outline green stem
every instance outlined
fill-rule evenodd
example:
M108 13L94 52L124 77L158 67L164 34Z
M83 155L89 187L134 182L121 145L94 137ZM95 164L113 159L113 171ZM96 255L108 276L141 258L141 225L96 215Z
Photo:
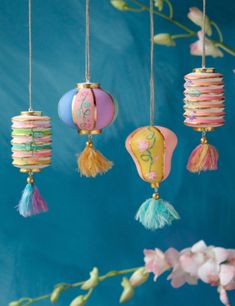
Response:
M210 21L210 23L216 30L219 36L220 43L221 42L223 42L223 35L219 27L214 21Z
M173 18L171 18L165 14L161 12L154 10L154 14L155 14L169 21L179 27L187 32L195 35L196 37L197 33L197 32L192 31L191 29L184 25L179 22ZM140 2L136 0L129 0L133 3L141 7L142 7L143 11L149 11L149 7Z
M221 42L214 41L216 47L219 47L228 53L233 56L235 56L235 50Z
M171 39L185 38L193 37L195 35L193 34L187 33L189 34L178 34L170 36L173 38Z
M94 288L91 288L85 296L85 300L87 301L90 297L92 294L94 290Z
M125 9L125 11L129 11L139 13L143 11L145 9L141 8L137 9L135 8L131 8L133 7L127 6L129 7Z
M164 0L167 5L168 5L169 11L169 18L172 19L173 17L173 8L172 4L170 0Z
M118 271L111 271L106 274L103 276L99 277L99 281L103 281L107 279L108 278L114 277L117 276L126 274L133 273L141 267L137 267L139 268L134 268Z
M111 271L99 277L99 282L101 282L109 278L116 277L114 276L124 275L128 274L133 273L139 269L141 267L136 267L138 268L133 268L116 271ZM51 293L34 298L24 297L18 300L17 302L18 302L23 306L28 306L38 302L44 300L50 299L52 292ZM72 284L66 283L63 284L64 288L63 291L66 291L70 289L75 288L82 286L85 282L86 281L81 281ZM93 291L93 287L92 289L90 289L85 297L87 298L85 299L89 299ZM22 302L27 302L23 304L22 303Z
M181 36L184 34L178 34L181 35L175 38L192 37L197 36L197 32L193 31L188 27L184 25L178 21L173 18L171 18L165 14L161 12L154 10L154 14L155 14L165 19L172 23L178 27L184 30L189 34L191 35L187 36ZM232 48L223 43L222 34L222 33L217 25L214 21L211 21L211 23L216 29L219 35L219 37L220 41L216 40L212 40L216 46L221 48L222 49L226 52L233 56L235 56L235 49ZM130 0L130 2L131 2L142 8L142 11L149 11L149 7L137 0Z

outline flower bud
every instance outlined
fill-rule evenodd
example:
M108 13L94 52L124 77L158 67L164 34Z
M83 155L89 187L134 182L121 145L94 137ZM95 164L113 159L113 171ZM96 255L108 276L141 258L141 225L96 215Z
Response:
M81 289L86 290L88 290L97 286L99 282L99 273L98 268L94 267L92 271L90 273L90 278L86 281L85 282L81 287Z
M133 297L134 293L134 288L131 284L129 280L125 277L124 277L122 281L121 285L124 289L121 295L119 303L120 302L121 304L126 302L130 300Z
M71 302L70 306L84 306L86 304L86 300L84 296L82 295L81 295L77 297Z
M129 281L130 281L130 283L134 288L139 286L141 285L147 281L149 276L149 272L146 271L145 267L142 267L140 268L132 274L132 275Z
M163 9L163 0L154 0L154 4L159 10L160 11L164 10Z
M10 303L9 302L8 306L21 306L21 303L17 301L14 301Z
M128 9L128 5L125 1L121 0L111 0L111 4L117 9L123 11L127 10Z
M53 304L57 303L58 299L59 299L60 295L63 291L64 290L64 286L62 285L58 285L53 291L50 297L50 301L52 305Z
M175 41L171 35L167 33L161 33L154 36L154 41L156 44L170 46L174 46L176 45Z

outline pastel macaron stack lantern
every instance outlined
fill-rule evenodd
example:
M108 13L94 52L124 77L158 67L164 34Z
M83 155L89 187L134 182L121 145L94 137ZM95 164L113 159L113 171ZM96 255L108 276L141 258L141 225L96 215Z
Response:
M51 127L50 118L42 115L42 112L36 111L27 111L25 112L21 112L21 114L12 118L12 157L14 166L20 169L21 172L28 173L27 185L24 191L18 207L19 211L22 216L27 217L47 210L47 205L39 193L34 183L33 174L40 171L51 164Z
M42 116L41 112L22 112L20 116L16 116L12 118L12 151L13 165L19 168L21 172L38 172L51 164L51 127L50 118L46 116Z
M78 83L76 88L63 95L58 104L58 113L61 120L67 125L76 129L80 135L86 135L88 138L85 148L82 153L78 155L77 163L81 175L88 177L94 177L98 174L102 174L109 170L112 166L112 162L105 157L99 151L95 150L92 137L102 133L102 130L113 122L116 116L116 106L114 100L110 94L102 89L98 83L91 83L88 82L84 83Z
M136 166L139 175L142 179L150 184L154 191L152 198L146 200L140 207L136 215L136 220L138 221L148 229L153 230L164 227L166 225L171 225L172 221L180 217L172 205L160 198L158 190L160 183L166 179L170 173L171 167L171 161L173 153L177 144L177 137L172 131L164 127L156 126L146 126L137 129L130 134L126 140L126 149L130 154Z
M224 125L224 120L225 112L224 113L225 104L223 74L215 72L215 68L198 68L193 70L193 72L185 76L185 88L184 95L185 93L184 106L184 118L185 116L184 124L192 128L196 131L202 132L201 144L192 152L187 165L187 169L191 172L198 172L210 170L217 170L218 157L218 153L215 147L208 144L206 133L214 131L218 127Z

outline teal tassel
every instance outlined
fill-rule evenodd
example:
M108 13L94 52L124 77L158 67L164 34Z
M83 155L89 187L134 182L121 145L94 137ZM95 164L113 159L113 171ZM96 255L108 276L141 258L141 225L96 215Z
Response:
M140 207L136 215L136 220L140 222L144 227L150 230L154 230L163 228L166 225L171 225L173 220L180 219L179 215L172 205L162 199L157 199L153 198L146 200Z
M25 188L24 190L18 206L19 213L23 216L26 217L30 215L29 211L31 211L31 207L33 191L33 185L30 183L28 183Z

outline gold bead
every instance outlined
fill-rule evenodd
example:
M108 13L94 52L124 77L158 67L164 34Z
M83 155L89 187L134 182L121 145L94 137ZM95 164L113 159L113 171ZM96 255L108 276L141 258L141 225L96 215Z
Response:
M27 179L27 183L29 184L33 184L34 183L34 179L32 175L30 175Z
M93 146L93 142L89 140L89 141L86 142L86 146L92 148Z
M201 138L201 144L207 144L208 142L207 138L204 136Z
M157 193L153 193L152 198L156 200L160 199L160 195Z

